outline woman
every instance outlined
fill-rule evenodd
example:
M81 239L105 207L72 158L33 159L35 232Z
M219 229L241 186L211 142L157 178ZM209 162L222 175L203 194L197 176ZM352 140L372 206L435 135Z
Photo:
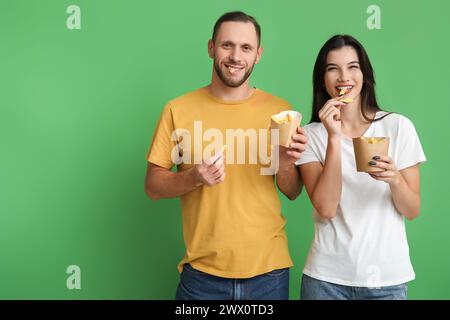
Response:
M413 280L415 276L410 260L404 222L404 217L411 220L419 215L420 205L419 180L419 163L426 161L420 142L413 124L405 116L382 111L378 105L375 94L375 81L372 67L365 49L355 38L347 35L337 35L327 41L318 54L313 73L313 104L311 121L305 128L309 143L298 162L307 192L314 208L315 237L303 273L301 292L301 299L407 299L407 282ZM352 138L361 136L374 137L390 137L389 156L374 155L369 164L381 170L381 173L371 174L356 171Z

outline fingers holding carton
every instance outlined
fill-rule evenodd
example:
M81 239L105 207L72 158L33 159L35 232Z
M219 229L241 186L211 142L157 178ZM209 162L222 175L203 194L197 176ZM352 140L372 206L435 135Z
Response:
M271 117L271 129L278 129L278 141L272 141L272 145L278 145L280 149L279 152L281 166L287 166L292 164L300 158L301 153L305 150L307 139L304 130L300 126L302 116L299 112L293 111L284 111Z
M400 179L400 174L396 167L396 166L392 158L388 156L378 155L373 157L371 161L369 161L369 165L375 168L379 168L382 172L369 172L370 176L376 180L385 182L389 184L393 184L394 185L399 183Z
M388 156L389 144L389 137L360 137L358 138L353 138L353 144L356 166L358 172L366 172L370 173L381 172L385 171L383 168L371 165L374 156L383 157Z
M289 146L289 149L285 152L290 156L299 159L302 152L304 152L306 147L307 141L307 137L306 137L304 129L300 127L297 127L296 131L297 132L291 136L292 140Z

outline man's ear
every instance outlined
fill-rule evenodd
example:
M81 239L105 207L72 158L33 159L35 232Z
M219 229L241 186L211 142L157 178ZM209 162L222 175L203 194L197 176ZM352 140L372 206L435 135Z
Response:
M208 42L208 54L211 59L214 59L214 44L212 40L210 39Z
M261 57L264 50L264 48L260 46L257 51L257 56L255 62L256 65L259 61Z

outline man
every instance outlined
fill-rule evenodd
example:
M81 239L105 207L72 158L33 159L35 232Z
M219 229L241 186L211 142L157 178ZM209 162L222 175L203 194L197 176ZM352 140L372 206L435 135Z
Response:
M289 268L293 265L290 258L285 230L285 220L281 214L280 203L274 182L274 175L262 174L264 165L260 155L266 148L264 134L268 129L271 115L291 108L286 101L250 86L249 81L254 65L259 62L263 49L260 45L260 26L254 18L242 12L229 12L219 18L214 27L212 39L208 43L208 52L213 62L212 80L209 85L170 101L164 109L155 132L149 153L145 189L150 199L181 197L184 239L187 252L178 267L181 274L175 299L289 299ZM300 194L303 184L297 168L293 165L305 148L306 140L303 129L298 128L289 148L276 149L272 154L279 154L278 170L276 180L278 187L292 201ZM251 146L258 133L260 137L259 163L255 163L256 149ZM169 169L178 164L178 172L173 172ZM214 138L213 146L206 144Z

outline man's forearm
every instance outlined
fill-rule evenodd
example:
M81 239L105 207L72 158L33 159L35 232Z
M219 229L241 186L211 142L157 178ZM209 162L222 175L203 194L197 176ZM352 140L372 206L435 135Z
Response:
M195 172L195 168L193 167L187 170L180 172L172 172L162 168L154 167L151 173L147 178L145 182L145 190L148 196L153 200L164 198L171 198L178 197L194 190L203 184L196 178Z
M292 200L296 199L301 192L303 186L303 182L301 176L297 167L294 164L283 167L280 167L278 172L276 175L276 180L278 187L283 194L285 194L288 199Z

